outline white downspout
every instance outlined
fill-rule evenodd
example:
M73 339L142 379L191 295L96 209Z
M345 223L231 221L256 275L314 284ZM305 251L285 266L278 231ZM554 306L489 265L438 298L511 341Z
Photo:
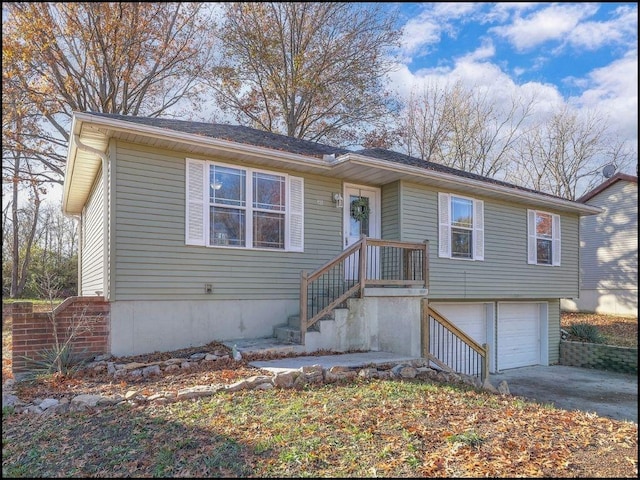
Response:
M109 193L108 184L108 170L107 172L108 157L106 153L88 145L82 143L78 134L74 134L73 137L75 143L80 150L97 155L102 160L103 205L103 226L104 238L109 239L108 210ZM108 250L106 242L103 242L103 297L108 301L110 295L108 281ZM81 265L79 261L79 266Z

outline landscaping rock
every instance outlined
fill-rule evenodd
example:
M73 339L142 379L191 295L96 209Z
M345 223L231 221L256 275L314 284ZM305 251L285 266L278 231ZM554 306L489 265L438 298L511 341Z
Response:
M36 399L30 404L23 403L12 392L13 383L5 382L3 396L3 407L8 406L14 407L16 413L50 414L81 410L88 408L101 407L127 402L131 404L140 404L151 403L164 404L176 401L210 397L220 392L234 392L242 390L266 390L276 388L292 388L301 389L310 384L319 384L353 380L356 376L366 379L387 379L391 378L408 379L419 378L425 380L453 383L461 382L496 393L508 394L508 387L504 381L495 389L488 380L483 383L477 378L429 368L429 360L418 360L407 363L370 366L359 369L341 366L334 366L324 370L321 365L304 366L296 370L281 371L273 375L255 375L235 382L229 385L197 385L174 392L159 392L144 394L136 389L130 389L122 395L108 396L85 394L67 398L57 399L50 398ZM191 369L201 362L213 362L230 359L230 356L219 351L195 353L186 358L172 358L167 360L147 363L132 362L119 364L108 360L112 357L96 359L90 368L105 371L115 379L123 380L155 376L177 371Z

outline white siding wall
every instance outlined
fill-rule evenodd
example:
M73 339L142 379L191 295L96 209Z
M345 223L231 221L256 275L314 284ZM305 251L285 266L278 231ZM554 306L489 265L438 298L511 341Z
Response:
M587 203L604 209L601 214L581 218L581 250L580 254L581 276L581 290L574 309L615 314L637 314L638 260L638 233L637 226L638 202L637 183L620 180L592 198Z

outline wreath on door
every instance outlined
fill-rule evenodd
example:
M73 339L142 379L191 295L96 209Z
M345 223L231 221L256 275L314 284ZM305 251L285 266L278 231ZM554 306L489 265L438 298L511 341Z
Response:
M368 199L363 197L356 198L351 203L350 209L351 217L358 221L362 222L368 218L370 213L370 209Z

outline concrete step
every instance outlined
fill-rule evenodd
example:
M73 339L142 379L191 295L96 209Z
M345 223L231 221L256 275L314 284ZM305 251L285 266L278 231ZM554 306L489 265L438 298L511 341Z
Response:
M292 328L287 325L281 326L274 327L274 335L275 339L279 342L290 344L301 344L301 333L300 328Z
M279 342L273 337L266 337L264 338L242 339L229 340L222 343L230 348L236 347L237 350L242 354L279 354L284 355L294 353L300 354L306 352L304 345Z
M300 329L300 317L299 313L294 315L290 315L287 320L287 325L294 329ZM334 320L334 315L333 311L324 316L309 329L314 330L319 330L319 321Z

